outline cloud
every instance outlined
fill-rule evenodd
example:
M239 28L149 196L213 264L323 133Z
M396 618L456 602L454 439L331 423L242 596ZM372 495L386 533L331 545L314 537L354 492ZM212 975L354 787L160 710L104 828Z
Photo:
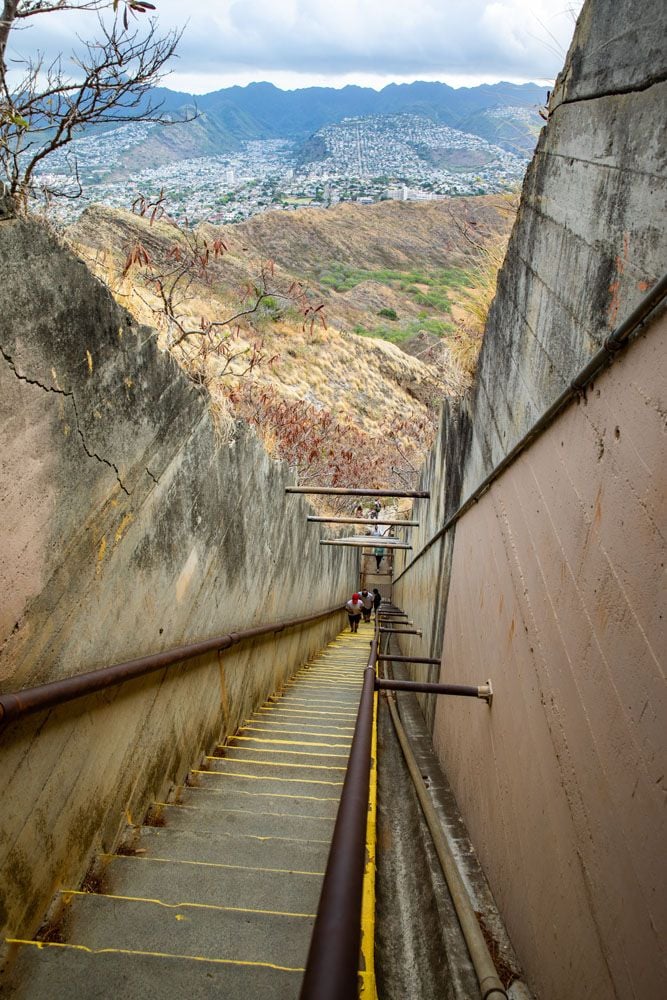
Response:
M559 71L568 48L581 0L574 0L569 8L560 0L338 0L191 0L187 7L187 22L169 86L187 78L193 90L211 89L211 81L219 80L219 87L247 80L317 78L335 85L355 79L385 79L476 77L488 79L550 79ZM89 37L91 22L84 15L62 13L34 18L34 28L19 35L20 49L38 48L68 51L76 41L75 31ZM183 0L155 0L159 24L164 30L184 24ZM197 79L207 82L203 87L195 86Z
M410 0L363 0L289 0L276 4L274 0L229 0L208 5L206 12L193 16L184 38L181 55L184 64L197 57L201 69L227 71L234 68L328 73L332 75L366 72L393 74L447 72L552 77L560 68L574 28L574 16L563 9L562 0Z

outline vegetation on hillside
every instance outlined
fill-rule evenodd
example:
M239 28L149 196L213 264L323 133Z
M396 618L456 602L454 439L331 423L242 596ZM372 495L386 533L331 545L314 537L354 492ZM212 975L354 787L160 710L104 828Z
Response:
M316 214L305 210L290 217L268 214L245 225L180 230L161 212L136 215L92 208L69 233L72 240L129 309L141 320L157 327L162 342L197 383L207 386L222 431L239 416L255 426L271 453L290 462L302 482L323 481L344 486L366 481L390 488L412 482L430 443L443 396L464 391L470 383L469 332L478 321L474 313L489 282L481 272L479 248L492 245L490 233L506 234L509 222L490 199L460 199L456 202L406 206L344 206ZM463 235L475 231L475 248ZM347 247L343 260L337 248Z

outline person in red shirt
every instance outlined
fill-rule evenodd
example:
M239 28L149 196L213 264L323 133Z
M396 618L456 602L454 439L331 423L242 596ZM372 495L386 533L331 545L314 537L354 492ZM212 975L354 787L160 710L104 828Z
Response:
M358 593L354 593L351 599L346 603L345 608L348 614L350 626L350 630L353 634L357 632L363 609L363 604Z

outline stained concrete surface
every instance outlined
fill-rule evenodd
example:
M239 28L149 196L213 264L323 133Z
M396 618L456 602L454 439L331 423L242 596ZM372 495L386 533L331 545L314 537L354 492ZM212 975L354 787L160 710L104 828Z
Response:
M340 768L346 766L350 740L341 743L338 732L355 724L371 628L362 625L359 635L342 634L296 673L296 679L247 719L239 731L205 759L205 767L192 767L187 785L174 791L171 803L154 803L149 814L154 823L134 830L120 854L100 856L82 890L62 890L37 942L11 942L7 969L0 992L14 1000L33 1000L37 997L92 999L118 997L202 998L247 996L253 1000L297 1000L328 854L335 810L341 791ZM280 720L298 700L301 719L312 713L312 737L286 731ZM277 773L265 776L272 762Z
M664 678L659 665L665 647L662 568L664 545L664 348L642 337L544 435L464 518L394 583L394 597L424 630L424 637L401 639L403 654L442 657L439 675L444 682L481 683L491 675L498 692L489 718L439 702L422 697L436 745L522 961L537 992L547 1000L631 1000L660 993L664 935L665 866L655 838L664 837L664 819L659 812L665 754ZM417 552L516 443L662 274L667 256L667 238L663 220L667 194L666 143L663 125L667 72L664 45L666 5L587 0L522 191L521 204L490 314L472 397L458 405L445 404L439 434L419 484L432 492L412 538ZM415 666L411 676L426 680L429 670ZM399 571L413 558L396 555Z
M384 1000L469 1000L479 996L479 987L442 870L409 775L384 696L379 699L378 843L377 848L378 877L377 962L379 996ZM531 1000L530 992L448 782L438 763L419 703L414 695L398 694L401 717L443 830L455 855L471 899L488 934L495 959L497 955L507 982L512 980L509 996L515 1000ZM407 677L403 665L394 663L392 673L397 678ZM487 706L480 701L478 709L483 712Z
M237 424L229 441L221 440L203 395L157 346L155 331L137 326L83 264L39 224L16 219L0 220L0 493L4 510L0 533L0 685L8 692L219 634L327 608L346 599L357 564L348 551L318 546L323 529L306 522L307 502L283 492L292 479L285 465L271 461L251 431ZM128 815L134 823L151 802L182 781L192 757L229 732L342 626L342 615L191 661L14 723L3 730L0 770L4 791L0 830L0 925L11 934L31 933L57 885L71 884L84 873L93 850L113 850Z

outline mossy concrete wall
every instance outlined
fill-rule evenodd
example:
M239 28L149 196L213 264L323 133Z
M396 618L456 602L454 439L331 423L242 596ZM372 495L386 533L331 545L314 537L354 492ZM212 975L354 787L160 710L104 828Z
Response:
M543 1000L635 998L660 994L666 922L665 861L657 844L664 831L665 702L662 667L667 639L658 590L665 554L664 468L664 319L540 439L463 519L395 582L394 598L424 629L424 638L404 638L402 652L442 657L430 676L461 683L495 682L496 696L492 710L477 702L424 700L435 743L529 979ZM445 406L439 438L421 477L433 498L419 508L422 525L412 536L416 553L547 408L664 271L667 258L664 108L667 92L664 3L586 2L523 189L521 204L488 322L474 392L461 405Z
M86 267L38 225L10 218L0 222L0 486L3 516L0 525L0 690L12 691L215 635L322 610L344 600L356 582L356 552L319 546L320 530L306 523L307 502L283 492L291 480L286 467L269 459L254 435L239 424L230 443L219 440L204 398L168 356L157 350L154 330L135 326ZM0 733L3 800L0 823L0 923L12 936L33 932L56 887L77 885L94 850L110 850L127 822L141 822L149 801L180 781L204 749L235 727L304 660L343 626L344 615L168 669L10 725Z

